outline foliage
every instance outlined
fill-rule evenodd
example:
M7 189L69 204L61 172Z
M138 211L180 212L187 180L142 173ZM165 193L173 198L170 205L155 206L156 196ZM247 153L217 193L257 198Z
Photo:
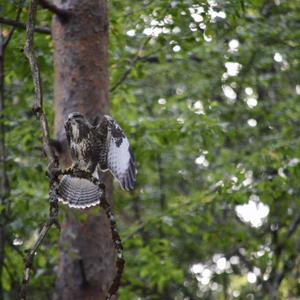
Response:
M299 28L300 4L296 1L275 0L271 1L208 1L176 0L172 1L152 0L139 1L113 0L109 2L110 20L110 61L112 114L120 123L130 138L137 162L138 182L136 190L131 195L115 188L115 200L120 230L125 248L126 267L119 299L245 299L251 295L258 299L268 299L277 296L281 299L295 299L300 297L298 274L299 262L299 181L300 144L298 127L300 118L299 99L300 91ZM5 54L5 87L7 139L9 174L11 189L11 218L7 228L11 240L7 247L3 281L7 299L12 298L14 286L20 281L22 271L22 251L28 249L48 212L47 197L48 189L38 127L30 111L33 100L32 85L28 65L21 50L24 44L24 31L16 31ZM58 256L56 244L58 234L53 230L37 256L31 290L34 299L51 298ZM51 108L53 73L50 37L36 34L36 47L41 68L48 115L54 115ZM42 9L39 13L39 25L50 25L51 15ZM9 2L1 7L7 17L14 18L15 6ZM26 5L22 15L23 23L26 18Z

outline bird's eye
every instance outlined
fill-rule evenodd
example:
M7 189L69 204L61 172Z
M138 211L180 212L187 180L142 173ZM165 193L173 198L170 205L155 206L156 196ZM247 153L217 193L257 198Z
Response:
M73 119L77 121L79 119L83 119L83 117L80 113L76 112L69 114L68 119L70 119L68 120Z

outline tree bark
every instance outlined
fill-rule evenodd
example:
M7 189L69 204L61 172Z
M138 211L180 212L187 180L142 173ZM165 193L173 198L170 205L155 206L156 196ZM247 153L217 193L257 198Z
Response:
M54 58L55 76L54 93L55 123L55 138L66 146L64 127L64 121L69 113L77 111L83 113L91 122L96 115L108 113L109 109L108 98L108 26L106 0L58 0L53 3L61 8L68 10L71 14L66 21L55 15L52 24L52 33L54 44ZM75 213L73 209L67 209L61 231L60 242L60 250L61 258L57 275L56 292L54 299L66 300L105 299L105 295L113 279L115 270L115 258L109 223L104 213L99 207L88 210L80 211ZM64 167L70 166L70 154L63 153L60 157L60 164ZM106 179L107 199L111 200L112 191L111 178Z

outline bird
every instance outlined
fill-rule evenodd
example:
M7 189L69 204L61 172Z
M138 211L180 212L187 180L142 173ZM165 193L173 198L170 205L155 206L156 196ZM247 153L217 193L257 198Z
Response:
M111 116L105 115L102 118L98 116L92 124L79 112L74 112L69 114L64 125L67 139L71 152L72 164L71 168L88 172L99 181L102 177L104 172L109 171L119 182L122 189L128 191L133 191L136 180L136 172L134 156L131 150L129 142L123 130ZM100 199L103 192L99 186L87 179L65 174L61 179L58 188L58 200L72 208L82 209L91 207L100 203Z

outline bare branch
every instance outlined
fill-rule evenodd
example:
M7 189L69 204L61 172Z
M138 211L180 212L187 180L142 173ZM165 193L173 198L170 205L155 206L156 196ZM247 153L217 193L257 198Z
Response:
M20 300L25 300L30 278L30 272L32 269L33 261L37 250L43 241L49 230L52 226L52 225L57 224L57 219L58 211L57 200L56 198L55 205L50 207L50 216L48 220L44 225L38 237L38 238L33 247L26 258L25 265L25 270L24 270L22 286L20 296Z
M290 226L287 233L285 238L284 243L286 243L288 239L292 236L300 224L300 213L299 213L292 224Z
M58 166L57 158L55 157L50 141L50 137L47 119L43 111L43 102L42 87L39 69L37 63L33 50L33 45L34 27L38 0L32 0L26 32L26 42L24 51L29 61L31 69L33 80L35 92L35 103L33 109L33 111L39 119L43 135L43 144L44 150L48 160L50 166Z
M152 38L151 34L142 44L131 61L130 62L127 68L124 72L112 87L110 90L110 92L112 92L116 90L126 79L133 69L134 65L140 60L141 60L146 57L148 57L154 53L152 53L146 56L141 56L141 52L143 51L148 44ZM168 11L170 7L169 6L163 11L162 15L165 16L165 15ZM155 28L158 26L157 25L153 27Z
M152 37L150 37L152 36L148 37L137 51L136 54L130 62L127 68L110 90L110 92L112 92L118 88L126 79L133 69L134 66L141 58L140 54L148 44Z
M23 23L19 22L15 20L11 20L1 17L0 18L0 24L2 24L12 26L21 29L26 30L26 25ZM40 33L47 34L51 34L51 32L50 28L44 27L35 27L34 31Z
M104 184L100 184L99 186L103 191L102 198L101 196L100 206L104 209L108 219L109 219L114 247L117 253L116 264L116 274L114 279L108 291L106 298L108 300L110 300L113 295L116 295L118 290L120 286L122 273L123 273L125 262L123 255L123 248L120 236L119 235L116 225L115 219L110 205L106 199L105 194L105 188Z
M35 19L37 10L38 0L32 0L31 3L29 13L29 17L26 30L26 35L25 54L28 58L31 69L33 79L35 94L35 103L33 109L34 112L39 119L43 136L43 143L44 151L48 159L50 172L54 168L58 168L58 161L51 147L47 119L43 111L43 98L40 74L36 59L33 52L34 30ZM58 177L49 176L50 178L51 191L50 196L50 208L49 219L44 225L35 244L25 260L25 268L23 276L23 281L20 296L20 300L25 300L30 278L30 272L32 268L34 256L38 248L41 244L52 225L59 227L57 219L58 211L57 194L56 192L58 184Z
M47 9L62 19L66 21L67 21L70 16L70 12L69 11L58 7L52 3L51 3L46 0L39 0L39 3L43 8Z
M203 59L202 59L194 54L190 54L187 58L179 58L175 57L169 58L165 58L164 61L168 63L173 63L177 61L182 61L187 59L188 57L188 60L195 62L200 64L204 62ZM139 57L139 59L137 60L142 61L148 63L154 63L152 64L158 63L160 62L160 58L157 56L150 56L146 55L148 56Z

